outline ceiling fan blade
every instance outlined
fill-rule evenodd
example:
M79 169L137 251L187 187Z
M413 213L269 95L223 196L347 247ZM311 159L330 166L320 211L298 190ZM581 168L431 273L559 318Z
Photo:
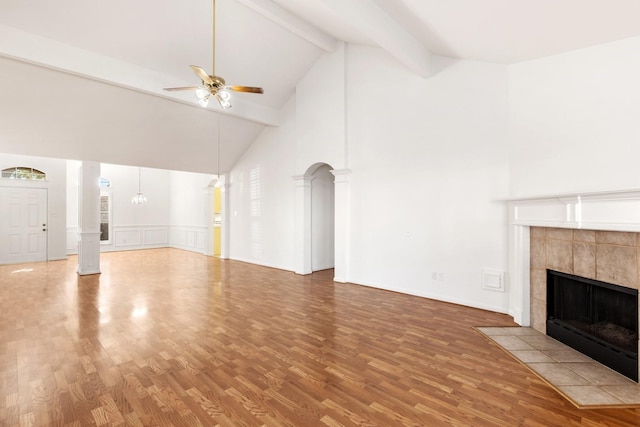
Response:
M211 85L215 84L211 78L201 67L193 65L190 65L191 68L200 79L205 83Z
M264 92L263 88L257 87L237 86L228 86L227 88L230 90L238 92L243 92L254 93L263 94Z
M178 91L191 90L195 90L199 88L197 86L193 86L191 87L179 87L167 88L163 88L163 90L170 91Z

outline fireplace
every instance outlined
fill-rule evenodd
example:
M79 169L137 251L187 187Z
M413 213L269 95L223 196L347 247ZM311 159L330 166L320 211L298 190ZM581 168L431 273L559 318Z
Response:
M519 324L547 334L547 270L557 271L628 288L637 293L640 286L640 189L584 193L561 194L513 199L508 200L509 222L509 280L508 287L510 294L509 312ZM635 353L638 353L640 341L636 339Z
M547 319L546 324L547 334L632 379L638 382L638 290L547 269Z

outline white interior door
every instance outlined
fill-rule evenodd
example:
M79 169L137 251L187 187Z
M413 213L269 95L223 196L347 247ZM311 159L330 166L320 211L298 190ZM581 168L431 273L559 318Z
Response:
M46 261L47 256L47 189L16 188L12 187L0 187L0 264Z

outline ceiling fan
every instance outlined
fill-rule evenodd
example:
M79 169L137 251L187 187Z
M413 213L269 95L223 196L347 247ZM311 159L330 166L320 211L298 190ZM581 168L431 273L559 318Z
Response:
M259 87L239 86L228 86L223 78L215 75L215 47L216 35L215 20L216 0L213 0L213 17L212 64L212 74L208 75L201 67L194 65L189 65L195 74L201 79L201 86L163 88L167 91L175 91L194 90L199 102L202 107L206 107L211 97L215 98L223 109L227 109L231 107L230 98L230 91L241 92L256 93L260 94L264 93L263 89Z

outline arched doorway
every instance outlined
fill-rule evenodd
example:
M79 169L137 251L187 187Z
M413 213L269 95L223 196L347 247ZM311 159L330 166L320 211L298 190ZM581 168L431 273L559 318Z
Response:
M335 206L335 200L334 179L329 165L322 164L312 173L313 179L311 182L311 272L329 269L334 267L335 259L334 260Z
M299 274L308 274L319 270L333 268L335 264L335 196L334 179L331 166L325 163L316 163L307 169L305 175L295 176L296 184L296 249L295 272Z

